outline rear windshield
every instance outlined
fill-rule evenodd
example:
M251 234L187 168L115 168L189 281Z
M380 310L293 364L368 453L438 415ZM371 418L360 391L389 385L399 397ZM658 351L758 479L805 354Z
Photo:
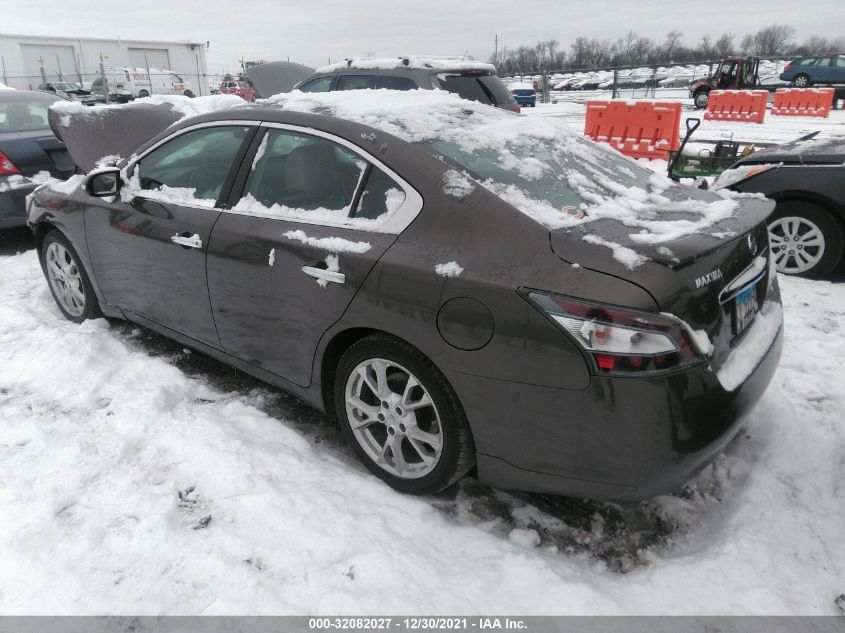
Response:
M13 101L0 104L0 132L20 132L49 129L48 116L48 109L51 101Z
M453 142L437 139L421 144L431 152L507 199L512 195L519 196L521 205L539 205L547 209L536 208L538 212L568 213L583 205L592 205L604 198L610 198L624 193L630 187L646 187L653 173L632 162L585 139L575 136L554 139L531 137L522 142L507 142L504 147L462 147Z
M513 91L515 92L514 93L519 96L533 96L536 92L532 89L517 89Z
M442 89L457 94L462 98L487 104L500 105L512 102L512 96L503 82L496 75L474 75L448 72L436 74L439 85Z

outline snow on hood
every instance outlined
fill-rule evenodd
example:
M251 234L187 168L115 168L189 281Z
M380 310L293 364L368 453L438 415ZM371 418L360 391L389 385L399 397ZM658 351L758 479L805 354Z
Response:
M356 69L394 69L398 68L427 69L462 70L483 70L495 73L495 65L454 57L405 56L392 58L349 58L343 61L318 68L315 73L328 73L349 68Z

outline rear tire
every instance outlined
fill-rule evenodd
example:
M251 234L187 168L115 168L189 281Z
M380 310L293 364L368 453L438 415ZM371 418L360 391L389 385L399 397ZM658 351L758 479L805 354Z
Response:
M195 94L190 90L185 90L183 93L183 95L189 98L194 98L195 96Z
M799 88L806 88L812 85L809 75L803 73L799 73L792 81L792 86Z
M138 98L145 98L150 96L150 93L146 90L140 90L138 96Z
M842 260L845 241L842 224L824 207L814 202L803 200L789 200L778 203L768 222L771 247L771 252L780 273L811 278L821 278L830 274Z
M53 230L46 234L42 242L40 252L42 268L54 300L65 318L76 323L101 316L99 305L88 276L75 250L67 239L57 230Z
M354 343L344 354L339 363L333 387L333 393L336 415L348 442L368 470L399 492L414 494L432 494L443 490L463 477L475 464L475 449L468 422L456 395L441 372L416 349L404 342L383 334L373 334Z

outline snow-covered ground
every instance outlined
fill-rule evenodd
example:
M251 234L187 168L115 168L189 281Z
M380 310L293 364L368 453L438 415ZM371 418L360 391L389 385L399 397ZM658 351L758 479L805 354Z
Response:
M786 338L783 360L772 384L735 443L680 494L629 505L496 492L469 478L456 489L434 498L400 496L367 473L345 447L333 422L292 398L136 326L102 320L76 325L64 320L53 303L32 249L16 255L8 250L0 256L0 602L0 613L212 614L217 613L559 613L834 614L836 597L845 591L845 430L841 362L845 349L845 285L783 278Z

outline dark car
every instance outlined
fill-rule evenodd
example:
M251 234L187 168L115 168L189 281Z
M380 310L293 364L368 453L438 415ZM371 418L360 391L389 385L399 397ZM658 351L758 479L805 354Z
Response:
M433 91L381 93L362 91L319 96L294 92L270 105L241 107L180 121L144 145L128 160L54 188L50 184L33 193L29 217L50 289L63 315L76 322L102 314L134 321L252 374L336 415L354 451L373 473L400 491L429 494L446 487L477 465L479 479L500 487L605 498L642 498L678 488L725 447L768 384L780 355L782 314L776 277L770 271L765 222L773 204L763 199L732 199L670 182L553 121L528 118ZM108 119L84 148L112 153ZM122 125L113 135L133 133Z
M785 144L774 148L753 153L741 159L730 169L723 172L713 185L717 188L726 188L745 193L761 193L777 202L769 222L772 256L780 273L823 278L838 268L845 249L845 139L816 140L812 139Z
M304 92L326 92L340 90L384 89L395 90L440 89L457 94L462 98L518 112L520 107L506 86L496 74L494 65L475 62L469 62L456 59L437 59L406 57L387 59L349 59L343 62L317 69L314 75L297 84L294 88Z
M531 85L515 84L509 85L509 87L514 98L520 106L525 106L536 107L536 91Z
M48 118L48 109L50 104L63 99L40 91L0 91L0 229L26 225L24 198L43 180L50 177L66 178L73 173L74 165L61 141L56 138L50 128Z
M797 87L807 87L817 84L828 84L845 83L845 55L840 54L836 55L822 55L803 57L794 60L786 66L780 75L780 79L788 82Z

